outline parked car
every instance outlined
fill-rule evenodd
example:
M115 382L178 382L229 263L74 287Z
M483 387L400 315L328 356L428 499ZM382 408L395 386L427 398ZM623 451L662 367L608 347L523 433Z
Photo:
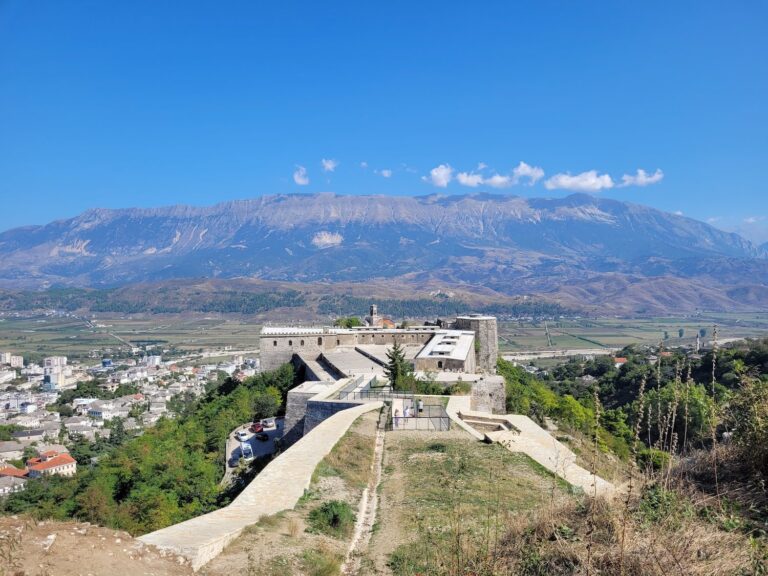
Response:
M258 433L263 431L264 427L261 422L253 422L250 427L249 430L254 433Z
M263 418L260 423L264 429L269 429L274 428L276 427L276 423L275 418Z
M259 433L258 433L254 436L260 441L266 441L269 439L269 435L267 433L263 432Z
M254 460L254 454L250 444L243 442L240 446L241 454L241 458L246 462L250 462Z
M236 439L242 442L248 439L249 435L247 431L245 430L238 430L235 435Z

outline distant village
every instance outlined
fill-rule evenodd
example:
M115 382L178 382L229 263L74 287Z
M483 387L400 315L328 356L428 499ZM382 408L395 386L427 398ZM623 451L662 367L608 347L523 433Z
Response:
M40 363L25 362L25 357L9 352L0 352L0 427L5 433L0 440L0 497L25 488L26 483L47 475L71 476L76 473L78 463L69 452L75 442L108 440L118 422L123 432L135 435L156 424L160 418L175 418L173 398L195 398L205 393L206 385L224 374L240 379L254 375L259 370L259 360L233 355L228 361L215 364L195 365L183 359L166 359L150 347L133 349L133 357L116 359L106 357L92 364L71 361L65 356L48 356ZM103 392L98 394L78 396L78 384L95 383L86 389ZM120 390L131 392L120 395Z

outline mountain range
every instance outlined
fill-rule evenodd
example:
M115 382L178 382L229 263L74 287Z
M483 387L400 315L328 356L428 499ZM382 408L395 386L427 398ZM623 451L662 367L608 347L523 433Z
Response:
M699 221L644 206L581 194L553 200L482 194L459 196L432 195L419 197L316 195L272 195L206 207L174 206L160 208L92 209L70 219L0 232L0 286L9 289L36 289L54 286L106 287L189 278L243 278L292 283L393 283L408 289L442 286L489 290L504 296L539 295L573 305L596 306L610 297L625 299L633 311L764 308L768 306L768 246L756 246L736 234L725 232Z

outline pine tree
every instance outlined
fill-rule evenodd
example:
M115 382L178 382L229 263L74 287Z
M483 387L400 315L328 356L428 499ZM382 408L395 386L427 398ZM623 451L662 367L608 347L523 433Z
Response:
M385 375L394 389L398 389L404 378L410 373L410 368L405 358L404 351L397 341L386 353L388 362L384 369Z

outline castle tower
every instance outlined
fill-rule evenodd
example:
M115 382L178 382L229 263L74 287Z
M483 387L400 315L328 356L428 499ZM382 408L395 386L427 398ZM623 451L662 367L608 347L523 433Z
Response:
M497 319L492 316L485 316L476 314L465 316L458 316L454 325L455 328L461 330L472 330L475 334L475 341L476 363L478 371L484 371L490 373L495 373L498 357L498 338Z
M365 318L367 325L374 327L379 326L379 318L376 304L370 304L369 316Z

